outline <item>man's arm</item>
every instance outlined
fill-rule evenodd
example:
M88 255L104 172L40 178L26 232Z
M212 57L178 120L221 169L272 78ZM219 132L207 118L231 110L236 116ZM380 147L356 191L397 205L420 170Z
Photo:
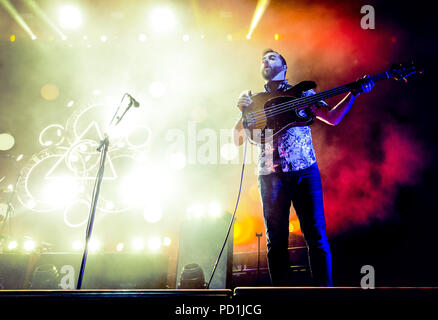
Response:
M233 141L236 146L239 146L243 144L243 143L246 138L246 133L244 128L243 126L242 119L240 116L240 118L236 123L234 126L233 131ZM246 107L252 103L252 101L250 97L251 96L251 92L249 89L248 91L244 91L239 97L238 101L237 106L241 112Z
M351 108L357 96L358 96L362 93L370 92L374 85L374 82L370 80L365 80L359 84L362 86L356 91L352 93L348 93L335 107L330 110L324 107L320 108L312 107L313 112L314 111L316 118L330 125L337 125L343 118L348 112Z

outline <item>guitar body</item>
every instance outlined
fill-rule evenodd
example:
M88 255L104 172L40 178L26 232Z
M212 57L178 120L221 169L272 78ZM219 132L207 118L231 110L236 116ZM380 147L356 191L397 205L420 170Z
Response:
M273 139L274 137L283 132L292 126L301 126L310 125L314 120L314 116L310 109L310 106L301 106L296 108L292 108L287 105L283 107L286 103L290 104L294 100L302 97L303 92L316 87L315 83L310 81L303 81L290 89L282 92L262 92L252 96L253 103L244 108L242 115L242 122L247 134L251 141L257 144L262 144Z

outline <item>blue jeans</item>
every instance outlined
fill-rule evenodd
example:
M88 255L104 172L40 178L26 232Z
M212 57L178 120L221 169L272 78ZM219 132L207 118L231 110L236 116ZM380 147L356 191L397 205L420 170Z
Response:
M324 214L322 187L319 169L316 163L308 168L296 171L259 175L258 179L264 216L267 240L267 252L268 264L272 285L277 286L287 286L290 282L290 273L288 247L290 206L292 202L298 217L301 229L308 248L309 263L314 284L318 286L333 286L332 275L331 253L326 232L326 224Z

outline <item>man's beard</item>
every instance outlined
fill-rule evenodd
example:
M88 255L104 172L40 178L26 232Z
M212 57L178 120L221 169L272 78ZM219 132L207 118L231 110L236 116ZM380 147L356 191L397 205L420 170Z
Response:
M275 67L267 69L263 68L261 74L262 72L262 76L265 80L269 80L268 81L275 77L278 73L282 71L282 67L280 66L275 66Z

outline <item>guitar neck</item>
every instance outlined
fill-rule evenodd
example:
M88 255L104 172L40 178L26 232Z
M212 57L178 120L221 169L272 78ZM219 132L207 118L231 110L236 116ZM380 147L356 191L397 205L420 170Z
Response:
M291 107L297 107L301 106L310 105L322 100L329 98L351 91L356 82L352 82L347 84L331 89L317 93L308 97L301 98L293 100ZM384 72L373 76L366 79L376 82L392 78L388 72Z

